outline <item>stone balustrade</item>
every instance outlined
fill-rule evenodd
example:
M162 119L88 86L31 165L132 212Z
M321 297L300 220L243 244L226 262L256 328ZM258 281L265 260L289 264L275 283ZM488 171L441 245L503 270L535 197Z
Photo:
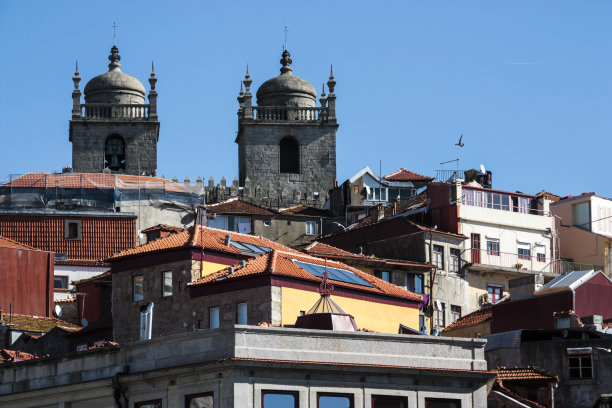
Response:
M84 119L93 120L116 119L126 119L133 120L137 119L148 120L150 111L150 104L111 104L89 103L80 105L80 116Z
M322 107L291 107L269 106L254 106L251 113L246 110L243 113L242 118L250 118L256 121L297 121L306 122L327 121L328 117L328 108Z

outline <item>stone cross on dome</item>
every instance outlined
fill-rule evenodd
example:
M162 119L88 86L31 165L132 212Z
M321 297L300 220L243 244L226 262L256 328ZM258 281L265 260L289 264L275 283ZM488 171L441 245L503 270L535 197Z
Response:
M111 26L113 29L113 45L116 45L116 28L118 28L118 27L114 21L112 26Z

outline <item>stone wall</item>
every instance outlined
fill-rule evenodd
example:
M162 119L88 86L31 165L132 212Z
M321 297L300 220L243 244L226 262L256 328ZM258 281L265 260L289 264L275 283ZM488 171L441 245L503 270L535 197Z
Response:
M157 143L159 136L159 122L155 121L94 120L91 121L78 119L70 121L70 134L69 138L72 143L72 166L75 172L101 173L104 169L104 156L106 139L112 135L119 135L124 139L126 167L120 173L136 175L140 173L148 176L157 176Z

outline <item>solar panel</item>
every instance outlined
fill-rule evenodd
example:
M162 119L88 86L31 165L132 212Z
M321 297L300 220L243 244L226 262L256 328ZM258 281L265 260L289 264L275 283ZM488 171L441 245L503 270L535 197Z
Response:
M238 249L242 254L255 255L259 255L263 253L269 252L271 250L269 247L253 244L243 242L235 241L231 241L230 245Z
M368 287L372 287L374 286L352 272L347 270L330 267L303 262L295 260L292 260L296 265L313 275L322 278L325 270L327 270L330 279L342 282L354 284Z

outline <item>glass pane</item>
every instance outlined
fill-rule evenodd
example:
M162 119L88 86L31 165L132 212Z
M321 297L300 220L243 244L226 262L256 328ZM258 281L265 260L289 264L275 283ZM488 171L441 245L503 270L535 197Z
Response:
M263 408L294 408L296 405L296 398L294 394L270 393L265 393L263 397Z
M168 296L172 295L172 273L173 272L169 271L163 273L163 296Z
M220 308L216 307L210 309L210 328L218 328L219 326L219 309Z
M319 401L318 408L352 408L351 399L347 396L319 396Z
M578 368L570 368L570 378L580 378L580 369Z
M581 366L584 367L591 367L591 357L589 356L585 356L587 357L581 357Z
M143 276L137 276L133 277L133 300L136 301L143 300Z
M589 367L583 367L581 371L582 377L583 378L591 378L591 368Z
M423 293L423 276L421 275L415 275L414 278L414 291L417 293Z
M301 268L310 273L318 277L322 277L326 268L329 275L329 278L335 280L348 283L355 284L363 286L372 287L372 285L352 272L350 271L318 265L303 262L294 260L293 262Z
M237 324L247 325L247 303L239 303L237 306Z
M372 408L407 408L407 397L388 396L372 396Z

